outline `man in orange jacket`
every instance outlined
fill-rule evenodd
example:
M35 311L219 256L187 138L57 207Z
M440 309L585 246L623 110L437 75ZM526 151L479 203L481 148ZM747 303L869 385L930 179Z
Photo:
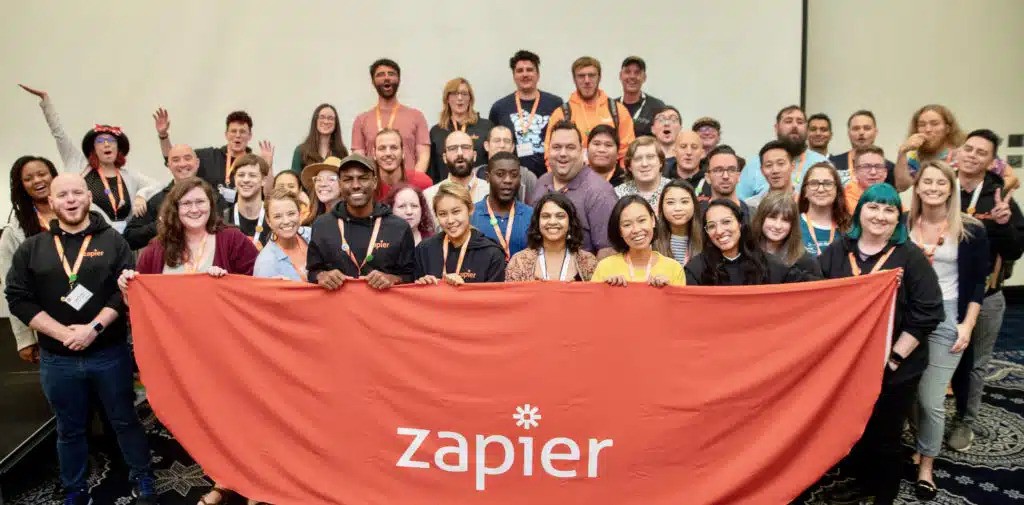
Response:
M569 119L575 123L584 141L583 149L586 149L586 140L591 130L599 124L607 124L616 128L619 139L618 161L621 166L627 149L635 138L633 120L625 106L613 100L599 87L601 76L601 63L594 58L586 56L576 59L571 69L576 89L565 104L551 113L550 125L564 119ZM550 130L545 138L545 158L547 159L548 147L550 143Z

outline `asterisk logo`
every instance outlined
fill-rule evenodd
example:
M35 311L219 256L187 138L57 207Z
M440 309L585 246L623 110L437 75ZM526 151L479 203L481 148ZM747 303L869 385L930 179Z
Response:
M512 416L516 421L516 425L524 429L528 430L539 426L538 419L539 421L542 417L539 412L539 408L526 403L525 405L516 407L516 413Z

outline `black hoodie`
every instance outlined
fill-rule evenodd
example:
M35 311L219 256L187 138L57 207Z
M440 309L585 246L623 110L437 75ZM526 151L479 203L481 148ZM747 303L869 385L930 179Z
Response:
M471 228L467 249L460 274L467 283L504 282L506 266L504 252L497 243L483 235L477 229ZM425 239L415 249L415 279L427 275L442 278L443 242L445 234L441 233ZM460 248L449 243L447 270L450 274L456 270Z
M1024 252L1024 216L1015 201L1010 201L1011 216L1009 222L1005 224L999 224L994 221L990 214L995 204L995 188L1003 188L1004 182L1002 177L987 171L982 182L981 192L975 209L974 216L983 222L989 241L990 249L990 265L995 266L997 256L1002 259L999 269L992 272L996 277L989 280L986 296L993 294L1001 289L1003 281L1009 276L1011 271L1009 263L1020 258ZM972 192L961 190L961 207L963 212L968 212L972 196Z
M42 348L55 354L68 355L87 355L100 349L124 342L126 334L125 307L116 281L122 270L134 268L134 259L128 243L98 212L89 212L89 225L83 231L72 234L62 231L56 220L51 222L50 231L34 235L21 244L14 254L5 292L11 314L27 324L42 311L63 325L90 324L105 306L116 310L120 316L100 334L90 346L82 351L72 351L64 347L62 342L40 332L39 344ZM91 291L92 296L79 311L60 300L70 291L68 277L59 258L54 241L55 235L60 239L70 266L75 264L83 241L89 235L93 236L79 270L77 283Z
M314 221L307 256L308 280L315 283L317 273L337 269L347 276L354 277L365 275L374 270L400 277L403 283L411 282L413 278L413 257L415 244L411 228L403 219L393 215L389 206L376 202L370 216L365 218L350 216L344 203L339 203L331 213L323 214ZM343 249L337 220L344 219L346 239L357 260L363 261L368 247L374 221L378 217L382 218L372 259L360 271Z

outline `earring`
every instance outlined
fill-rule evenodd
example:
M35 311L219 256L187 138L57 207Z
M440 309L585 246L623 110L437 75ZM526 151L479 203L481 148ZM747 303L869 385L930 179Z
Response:
M569 234L567 233L566 239L570 239L572 238L571 234Z

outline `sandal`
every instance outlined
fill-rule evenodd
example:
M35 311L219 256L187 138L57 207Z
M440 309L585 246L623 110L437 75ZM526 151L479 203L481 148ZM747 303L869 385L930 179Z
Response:
M915 485L915 495L919 500L928 501L934 499L937 495L937 487L933 483L923 480L918 480Z
M231 490L224 488L215 486L201 497L197 505L219 505L225 502L234 492ZM212 493L217 493L220 498L215 501L209 501L208 498Z

